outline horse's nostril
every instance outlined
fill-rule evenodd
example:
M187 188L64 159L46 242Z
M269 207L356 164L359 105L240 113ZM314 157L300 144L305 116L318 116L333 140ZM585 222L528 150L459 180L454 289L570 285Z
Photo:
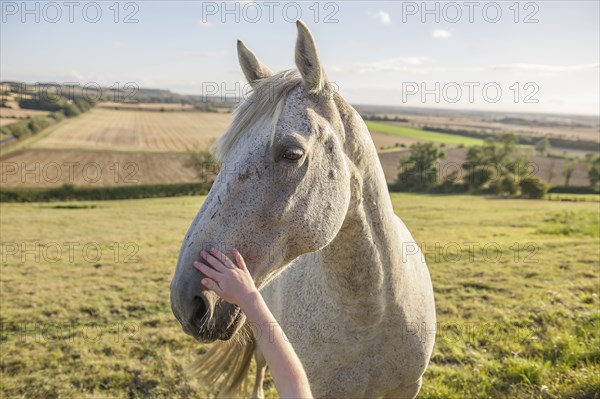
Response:
M195 310L192 316L192 322L196 327L201 328L205 321L208 310L207 302L206 299L200 296L195 296L194 299L195 306Z

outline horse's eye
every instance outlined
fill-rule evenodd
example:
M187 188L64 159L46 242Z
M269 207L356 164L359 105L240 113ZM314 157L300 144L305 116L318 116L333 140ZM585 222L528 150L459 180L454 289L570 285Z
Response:
M292 147L285 150L282 155L282 158L287 160L294 161L298 160L302 157L304 153L301 149L296 147Z

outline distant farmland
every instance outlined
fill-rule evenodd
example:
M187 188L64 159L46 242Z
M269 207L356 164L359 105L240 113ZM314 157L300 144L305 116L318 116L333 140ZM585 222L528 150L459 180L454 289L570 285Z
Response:
M20 148L2 157L2 173L1 182L3 187L56 187L67 183L79 186L91 186L100 187L122 185L182 183L199 181L195 171L184 165L189 158L189 152L207 149L212 141L221 135L228 126L231 115L226 113L137 111L96 108L73 119L65 120L23 144Z
M184 166L189 156L185 153L165 153L141 151L137 152L113 151L99 151L64 149L39 149L19 150L2 159L2 187L55 187L67 183L87 187L102 187L126 185L136 185L195 182L199 180L193 169Z
M419 141L426 141L454 145L461 145L470 146L481 145L483 140L462 136L453 135L422 130L389 123L383 123L370 121L366 121L367 126L371 132L380 132L396 136L403 137Z
M33 144L31 148L110 150L119 151L182 152L207 148L210 142L220 136L226 128L230 119L230 114L218 113L190 112L167 112L116 110L96 108L87 113L58 127L51 135Z
M50 112L46 111L26 109L14 109L10 108L0 107L0 126L5 126L14 123L19 122L20 120L35 116L47 115Z
M110 104L97 107L75 118L63 121L24 143L17 150L2 157L2 174L1 182L4 187L56 187L67 183L83 186L103 187L121 185L187 183L199 181L195 171L185 166L189 158L189 152L208 148L209 144L226 130L231 118L229 113L186 111L177 110L178 105L165 112L156 111L159 104L143 104L147 109L138 104L137 110L111 108ZM441 164L453 163L462 165L467 149L455 148L460 145L469 146L482 144L482 140L468 137L427 131L391 123L367 121L371 136L378 151L386 178L391 183L395 181L400 158L409 156L408 147L414 143L427 141L446 145L446 157ZM531 160L538 166L537 175L556 184L564 184L562 173L565 160L535 157ZM580 163L574 171L571 181L573 185L589 185L584 165Z
M97 106L101 108L124 110L139 110L162 111L190 111L194 110L194 106L190 104L170 103L138 103L116 102L100 102Z
M196 173L184 165L189 158L189 152L208 148L209 144L226 130L232 114L211 112L181 111L180 105L174 105L165 112L158 112L160 104L134 104L132 109L114 109L111 103L101 103L95 108L73 119L66 120L27 142L19 149L2 157L2 186L7 187L56 187L67 183L79 186L92 186L99 187L135 184L187 183L199 180ZM377 148L395 149L400 145L408 146L418 140L387 132L371 131L372 137ZM446 136L438 133L421 132L429 135ZM395 132L402 127L390 126Z

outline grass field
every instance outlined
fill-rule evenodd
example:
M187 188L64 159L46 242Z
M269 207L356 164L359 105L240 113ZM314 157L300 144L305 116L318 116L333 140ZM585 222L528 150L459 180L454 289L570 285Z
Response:
M75 149L107 150L118 151L181 152L206 148L210 141L221 135L227 126L231 115L222 113L134 111L118 110L95 108L55 130L52 134L34 144L32 148Z
M403 126L395 124L369 121L365 121L369 130L372 132L380 132L392 135L404 137L421 141L428 141L452 145L460 145L471 146L480 145L484 142L479 139L461 136L427 131Z
M203 198L181 197L145 200L36 204L0 204L2 247L1 293L2 353L0 365L0 391L3 397L86 398L207 397L208 391L187 378L182 369L206 348L182 333L169 307L169 284L183 237ZM394 207L423 248L431 270L438 311L438 337L431 365L425 377L421 398L597 398L600 391L599 270L598 203L486 199L482 197L392 194ZM269 397L277 397L271 385Z
M70 149L27 149L14 152L2 160L2 174L0 181L3 187L57 187L66 183L87 187L103 187L125 185L158 184L195 182L199 180L195 171L185 166L190 155L183 153L172 152L167 153L142 151L138 152L110 151L81 151Z

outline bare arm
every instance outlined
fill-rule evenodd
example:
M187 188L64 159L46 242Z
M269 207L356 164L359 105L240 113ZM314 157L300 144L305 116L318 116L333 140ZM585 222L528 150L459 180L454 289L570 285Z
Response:
M194 266L208 277L202 279L202 284L216 293L228 302L239 305L250 323L253 323L261 329L256 341L268 364L278 392L282 398L313 398L305 371L299 359L292 346L256 288L250 274L240 253L234 249L232 251L236 260L236 265L225 255L216 249L211 249L210 254L202 251L201 255L210 266L199 262L194 262Z

